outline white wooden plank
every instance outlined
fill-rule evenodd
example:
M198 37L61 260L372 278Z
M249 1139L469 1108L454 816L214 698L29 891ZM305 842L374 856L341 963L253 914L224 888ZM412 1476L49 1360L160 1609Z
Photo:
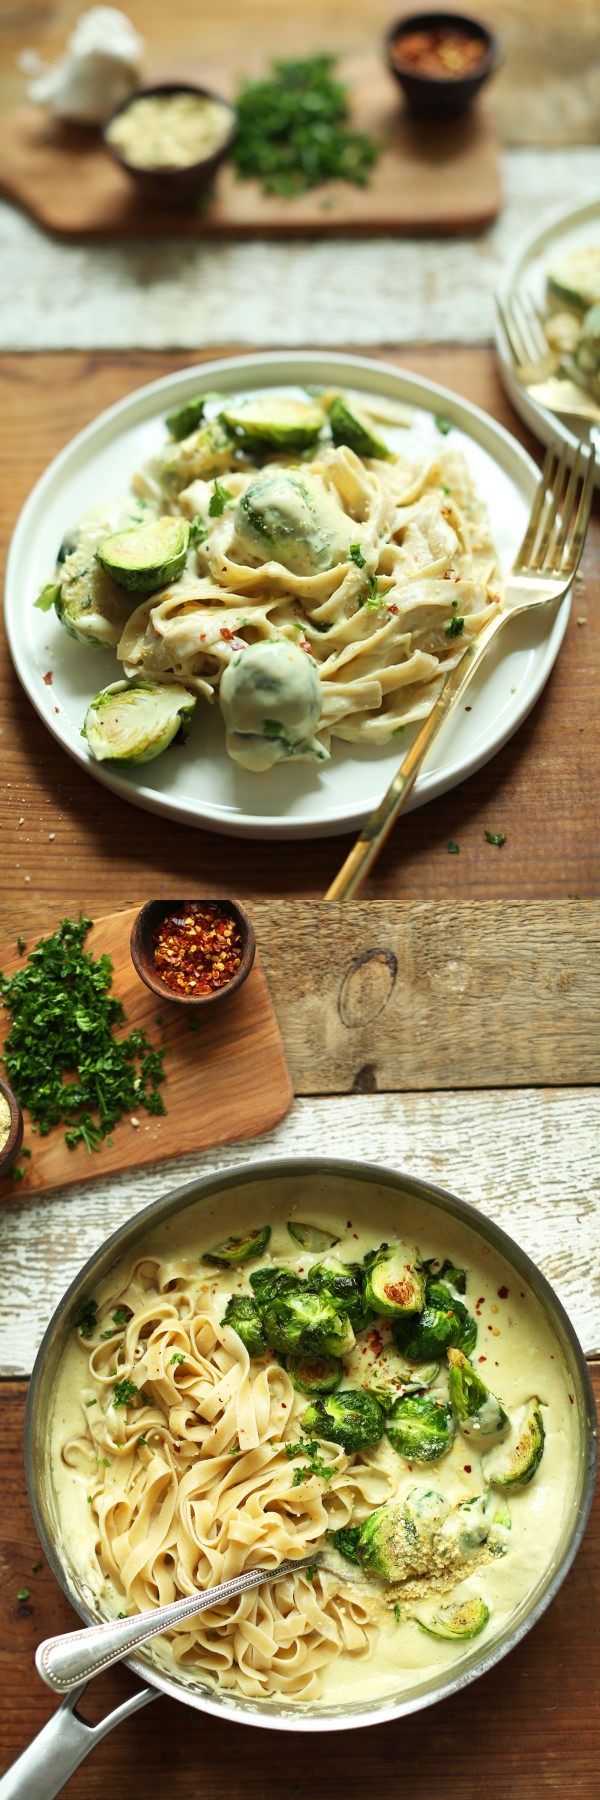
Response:
M297 1101L286 1121L270 1137L158 1166L137 1176L92 1181L44 1200L21 1201L17 1193L0 1218L0 1375L28 1375L45 1326L63 1291L92 1251L132 1213L195 1175L267 1156L313 1153L356 1157L415 1172L456 1192L499 1222L525 1248L556 1288L588 1354L600 1352L597 1160L599 1108L597 1089L578 1089L356 1096Z

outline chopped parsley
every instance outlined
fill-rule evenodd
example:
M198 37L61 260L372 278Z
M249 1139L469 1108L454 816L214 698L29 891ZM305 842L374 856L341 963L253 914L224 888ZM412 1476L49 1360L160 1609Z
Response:
M363 568L367 562L359 543L354 543L350 545L349 552L350 557L358 568Z
M130 1309L122 1306L119 1306L112 1315L112 1321L115 1326L119 1326L126 1325L130 1316Z
M332 1533L332 1541L337 1551L344 1557L354 1563L358 1564L357 1545L361 1528L357 1526L345 1526L338 1529Z
M225 488L217 478L214 482L213 492L209 502L208 511L210 517L221 517L227 504L231 501L233 497L230 491Z
M92 1298L84 1301L74 1320L74 1327L79 1330L82 1336L89 1337L92 1335L96 1325L96 1317L98 1310L98 1303Z
M274 61L263 78L243 81L236 101L237 135L230 155L239 178L258 178L265 192L290 197L336 178L364 186L379 149L373 138L349 128L348 90L334 75L335 59L325 53L310 58Z
M483 834L486 842L492 845L500 847L507 841L507 834L501 832L499 833L492 833L486 830Z
M106 953L95 959L83 946L92 921L82 916L77 923L65 918L53 936L40 939L24 965L10 978L0 973L0 999L12 1014L12 1025L3 1050L7 1076L20 1102L28 1110L41 1136L47 1135L55 1125L64 1124L68 1148L84 1141L89 1152L98 1150L120 1118L144 1106L150 1114L166 1111L158 1088L164 1077L162 1053L153 1049L144 1030L133 1029L127 1038L114 1036L114 1029L125 1021L123 1005L111 994L112 962Z
M26 941L20 934L17 939L17 949L20 955L24 953L26 946Z
M174 1353L171 1358L169 1366L175 1364L179 1365L185 1362L185 1353Z
M36 1573L43 1569L43 1560L38 1560L32 1567L32 1572Z
M21 1602L27 1601L30 1597L30 1591L28 1587L24 1587L18 1590L17 1596L17 1600Z
M309 1584L313 1584L318 1565L315 1562L303 1571L305 1579Z
M127 1407L138 1396L139 1390L136 1384L130 1378L122 1378L116 1382L113 1391L113 1404L115 1408ZM116 1446L119 1448L123 1446Z
M195 515L190 524L189 541L192 546L196 546L206 541L208 534L208 530L204 525L199 515Z
M304 1454L308 1460L306 1464L294 1471L292 1482L292 1486L297 1487L314 1476L329 1482L334 1465L325 1463L320 1454L320 1446L317 1440L310 1440L305 1444L288 1444L284 1446L286 1455L290 1460Z
M464 627L464 617L459 616L455 616L444 625L445 636L449 639L459 638L462 635Z
M444 415L437 414L434 418L434 422L437 430L443 435L447 435L452 430L452 422Z
M377 577L373 575L367 576L367 583L366 588L362 594L358 596L358 603L360 607L369 607L378 606L382 604Z
M458 843L453 840L448 840L447 847L448 854L457 855L460 853L460 847Z
M88 1409L97 1404L97 1400L94 1398L85 1402L85 1405Z
M401 1608L399 1604L395 1603L393 1608L395 1620L398 1624L401 1620Z

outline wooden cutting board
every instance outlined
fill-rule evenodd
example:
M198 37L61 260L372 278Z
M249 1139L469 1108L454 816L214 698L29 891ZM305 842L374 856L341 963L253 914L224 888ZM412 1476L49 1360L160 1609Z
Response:
M32 1134L26 1114L24 1144L32 1156L17 1164L25 1169L24 1178L15 1183L9 1175L0 1182L0 1202L127 1170L273 1130L289 1109L294 1092L266 979L257 957L246 983L227 1003L208 1012L195 1030L190 1030L188 1012L167 1001L159 1001L137 976L129 954L130 931L138 910L137 906L96 920L84 945L96 956L107 951L113 962L112 992L124 1003L127 1032L134 1026L145 1028L154 1047L165 1046L165 1080L160 1089L167 1109L164 1116L152 1116L139 1107L137 1129L126 1118L114 1128L111 1145L106 1139L98 1153L89 1154L84 1143L69 1151L60 1126L44 1138ZM7 975L24 964L19 955L0 951L0 965Z
M343 233L398 234L421 231L449 233L480 228L496 215L501 203L498 146L494 127L484 105L475 105L456 121L419 123L402 107L400 91L379 57L345 59L339 68L353 95L353 123L384 141L385 147L365 188L336 182L291 200L264 195L257 183L238 180L229 164L220 169L212 194L201 208L166 209L140 196L136 184L113 161L97 132L56 122L41 109L25 106L5 112L0 119L0 188L50 231L70 238L151 238L167 235L188 239L206 234L252 236ZM198 79L227 96L237 85L229 69L207 64L193 73L184 69L155 72L148 79Z

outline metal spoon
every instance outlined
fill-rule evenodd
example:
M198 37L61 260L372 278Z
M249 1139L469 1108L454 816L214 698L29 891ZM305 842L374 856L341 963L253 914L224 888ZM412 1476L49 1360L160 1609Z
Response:
M48 1638L39 1645L35 1660L38 1671L48 1686L58 1693L65 1693L134 1651L150 1639L215 1605L247 1590L315 1565L320 1560L317 1552L301 1559L285 1562L274 1568L251 1570L215 1587L206 1589L148 1612L141 1613Z

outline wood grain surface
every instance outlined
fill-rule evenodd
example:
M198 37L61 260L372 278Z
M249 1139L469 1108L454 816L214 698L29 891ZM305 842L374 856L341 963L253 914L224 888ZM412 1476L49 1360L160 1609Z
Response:
M600 1272L597 1248L600 1236L600 1195L598 1189L599 1098L597 1088L525 1089L445 1092L434 1094L357 1094L299 1099L269 1139L227 1146L205 1154L106 1179L102 1175L49 1197L16 1195L12 1206L0 1209L0 1266L3 1295L0 1313L0 1375L29 1375L44 1330L57 1303L88 1257L131 1216L175 1188L214 1171L227 1172L257 1158L332 1157L356 1159L395 1170L406 1170L453 1192L502 1225L547 1276L569 1314L586 1355L600 1354Z
M484 17L502 35L504 61L488 92L504 141L512 143L549 144L587 143L597 140L599 84L596 0L571 0L567 8L558 0L485 0ZM218 7L198 9L197 0L175 0L166 8L161 0L128 0L126 10L148 42L147 71L181 72L182 55L197 66L225 58L242 74L250 62L283 55L306 55L322 49L365 56L377 49L390 23L407 9L384 0L310 0L297 7L282 5L280 0L220 0ZM59 55L82 3L76 0L7 0L0 22L0 95L3 105L16 103L23 97L25 81L16 61L20 52L32 44L49 60Z
M571 619L559 660L536 706L504 748L468 782L401 819L366 888L367 897L414 899L591 897L600 889L600 826L597 771L600 746L600 507L596 498L594 520L574 594ZM246 898L322 896L350 844L350 838L277 844L242 842L157 821L92 782L48 735L19 686L3 642L0 657L0 753L2 760L0 922L15 918L17 929L39 915L40 905L83 907L94 915L176 887L193 894L201 870L205 893L232 892ZM27 493L52 456L81 427L115 399L163 373L185 366L190 357L140 352L126 355L37 355L0 357L0 402L8 454L0 496L0 530L5 542ZM501 392L491 352L438 348L385 356L434 378L484 407L533 447ZM507 833L501 850L485 842L484 831ZM448 855L448 840L459 842L459 854Z
M359 1800L367 1793L410 1793L412 1800L430 1800L442 1784L453 1800L531 1800L596 1799L600 1774L595 1675L600 1557L600 1497L599 1493L579 1556L550 1608L522 1643L491 1672L439 1706L403 1720L350 1734L324 1733L310 1740L229 1725L186 1709L174 1701L159 1699L106 1738L68 1783L68 1800L132 1800L150 1800L163 1790L171 1800L196 1800L200 1792L216 1800L303 1800L332 1791ZM57 1706L33 1670L34 1650L43 1637L79 1623L45 1562L39 1569L40 1549L28 1506L22 1463L22 1427L26 1385L5 1383L0 1386L1 1430L4 1447L3 1542L0 1569L0 1672L4 1703L0 1742L3 1767L14 1760ZM90 1684L79 1710L95 1722L126 1698L136 1683L126 1670L115 1669ZM593 1372L596 1396L600 1399L600 1369ZM16 1595L26 1588L30 1597L20 1602Z
M85 940L86 951L96 957L107 953L113 964L112 993L124 1005L127 1027L147 1030L151 1044L165 1050L165 1079L160 1090L166 1109L165 1115L150 1116L141 1105L138 1113L119 1122L99 1150L103 1174L135 1170L163 1159L271 1131L287 1111L294 1095L276 1017L264 972L257 960L242 988L221 1004L193 1014L194 1031L190 1030L190 1013L171 1001L159 999L138 977L130 957L130 936L138 907L96 920ZM95 1154L89 1155L83 1142L70 1151L61 1128L44 1137L32 1134L26 1115L24 1175L19 1187L24 1192L49 1192L70 1183L84 1181L93 1175ZM23 965L19 954L0 942L0 966L7 975ZM10 1175L0 1181L0 1205L14 1201L16 1186Z
M0 188L49 230L74 238L149 239L157 237L256 236L404 233L433 231L445 234L477 230L496 216L501 200L497 136L487 108L480 104L455 120L425 125L400 107L400 91L380 57L357 57L343 60L339 71L352 93L352 123L384 146L365 186L333 181L292 199L263 193L258 181L239 181L230 162L221 165L211 191L188 206L165 205L138 185L111 156L98 134L56 121L41 108L17 107L0 115ZM188 67L183 62L169 73L178 79L203 81L214 91L229 98L236 86L233 68L219 63Z

